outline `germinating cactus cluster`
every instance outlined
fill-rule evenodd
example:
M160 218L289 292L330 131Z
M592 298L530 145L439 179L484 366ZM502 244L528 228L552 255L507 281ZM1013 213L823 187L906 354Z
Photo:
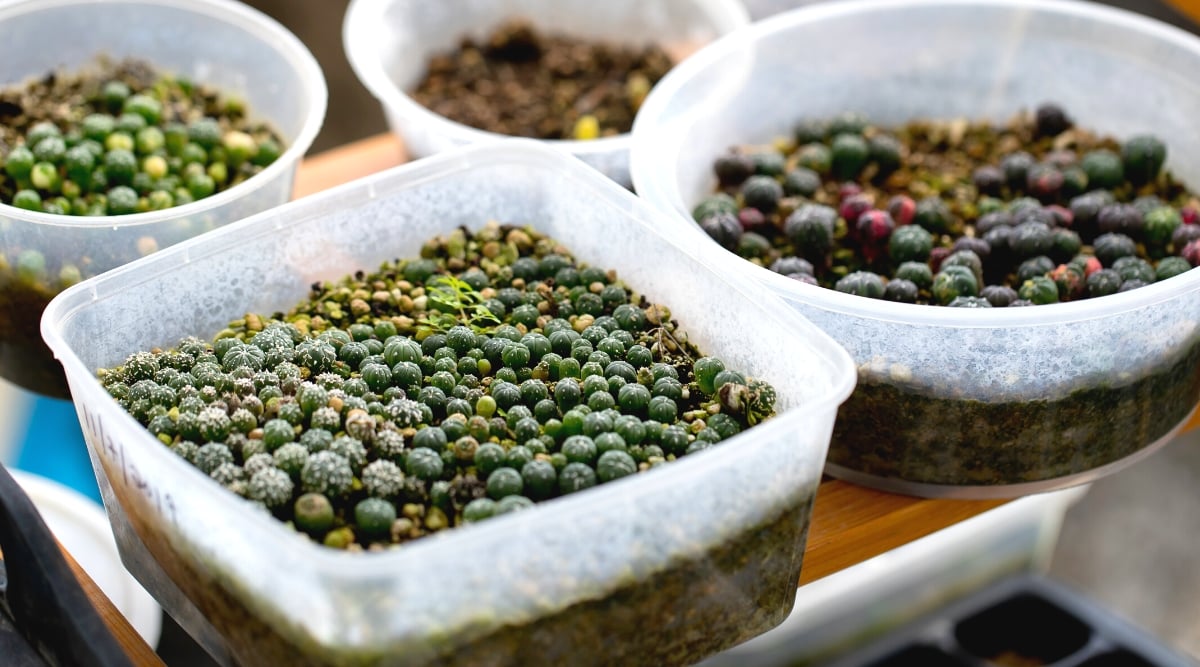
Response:
M714 240L751 261L796 280L870 298L899 302L977 308L1046 304L1109 295L1170 278L1200 265L1200 200L1163 169L1167 148L1159 138L1144 133L1120 142L1075 126L1063 108L1047 103L1001 127L978 121L915 122L893 129L878 128L856 113L798 125L793 135L768 146L737 146L714 162L718 190L695 207L693 218Z
M254 112L238 97L164 71L145 61L99 59L79 69L56 71L0 88L0 204L57 216L114 216L161 211L170 221L120 230L98 226L74 226L71 217L61 217L62 226L19 221L6 231L4 248L0 249L0 339L6 347L0 358L0 374L27 389L54 397L69 397L62 369L42 340L38 326L42 312L54 295L88 277L212 229L220 220L204 212L181 217L167 211L224 191L256 175L280 157L284 141L268 124L254 120ZM9 209L8 217L22 217Z
M68 215L114 216L170 208L204 198L250 178L281 155L282 141L267 126L249 121L241 100L156 70L146 62L130 61L114 64L102 61L93 69L75 73L63 73L0 90L6 118L0 152L0 202L35 211Z
M386 263L377 271L313 285L310 297L285 314L245 316L208 342L191 336L169 350L135 352L120 366L98 373L108 392L168 447L216 481L326 545L343 548L381 548L583 490L647 470L711 446L774 414L774 389L700 353L680 331L665 307L647 302L609 271L577 262L563 246L531 229L490 223L473 235L460 230L426 243L420 257Z

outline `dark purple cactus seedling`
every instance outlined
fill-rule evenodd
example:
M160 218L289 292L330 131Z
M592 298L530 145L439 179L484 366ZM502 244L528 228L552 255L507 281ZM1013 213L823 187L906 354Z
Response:
M902 226L911 224L914 218L916 210L916 202L910 197L906 195L895 195L889 201L887 207L888 212L892 217L897 226Z
M1181 256L1186 260L1194 267L1200 266L1200 240L1193 240L1186 245L1181 252Z
M986 165L976 168L972 174L972 181L980 195L999 196L1001 193L1006 181L1004 172L998 167L993 165Z
M968 250L973 252L982 260L986 260L991 252L990 244L982 238L966 236L962 236L956 239L952 247L952 251Z
M732 187L741 185L750 176L754 174L755 166L753 159L749 156L738 152L732 152L716 159L714 166L714 171L722 187Z
M699 223L700 227L715 241L723 247L731 250L735 248L743 233L742 226L737 216L727 213L719 213L707 217Z
M1043 202L1053 201L1058 197L1064 182L1063 174L1059 169L1049 164L1044 163L1035 165L1027 172L1026 191L1032 196Z
M1174 230L1172 237L1172 243L1176 249L1183 249L1187 244L1200 238L1200 224L1182 224Z
M745 207L738 212L738 220L744 231L755 231L763 227L767 222L766 216L758 209L751 207Z
M1119 233L1131 236L1139 234L1144 224L1143 214L1137 207L1131 204L1115 203L1102 207L1097 217L1098 230L1100 234L1113 233Z
M862 245L861 249L864 259L869 263L874 263L885 251L887 242L895 228L895 224L891 216L885 211L874 209L863 212L858 218L855 226L858 239Z
M949 248L939 246L932 249L929 259L929 264L932 270L935 274L939 272L943 260L947 258L953 251Z
M1055 104L1048 103L1038 106L1035 112L1035 131L1038 136L1050 137L1058 135L1072 127L1073 122L1062 107Z
M872 197L866 194L861 193L857 193L843 199L838 208L839 216L846 221L852 234L857 234L857 230L854 224L862 214L873 209L874 205L874 201Z
M1045 211L1051 216L1054 226L1062 228L1071 228L1074 223L1074 214L1071 209L1057 204L1053 204L1045 207Z

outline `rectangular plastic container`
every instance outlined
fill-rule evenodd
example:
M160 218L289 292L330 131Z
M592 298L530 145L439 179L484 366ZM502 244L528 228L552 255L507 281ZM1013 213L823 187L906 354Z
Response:
M224 0L24 0L0 5L0 86L8 87L58 71L75 72L95 64L97 56L143 59L163 71L212 87L223 93L241 96L251 118L268 122L283 138L285 150L269 167L237 186L186 205L124 216L67 216L35 212L0 203L0 376L30 390L57 398L68 398L64 376L40 337L38 325L44 306L62 287L58 277L61 266L73 265L87 278L222 225L290 200L297 166L323 124L327 98L325 82L316 60L301 42L276 21L241 3ZM45 276L30 280L13 274L23 251L37 251L45 262Z
M450 659L457 664L687 664L752 637L782 621L793 604L811 510L838 405L853 390L854 369L844 349L744 276L711 268L707 246L668 237L657 213L599 173L557 150L517 140L451 152L407 165L258 215L75 286L50 303L42 332L64 367L124 561L149 591L217 657L243 664L423 664ZM381 261L416 255L423 241L461 226L477 228L489 219L527 223L565 244L581 261L611 269L652 301L666 305L699 349L777 387L779 415L721 445L649 472L380 554L350 554L320 547L252 508L164 447L109 397L93 375L138 350L172 345L186 334L210 336L246 312L276 312L304 299L311 283L378 266ZM604 636L605 654L576 651L580 641Z
M714 160L733 146L763 144L792 133L797 123L854 111L887 128L916 119L969 119L999 122L1051 100L1070 112L1077 125L1122 139L1148 131L1168 144L1167 169L1193 189L1200 188L1200 139L1191 110L1200 105L1200 85L1179 73L1200 68L1200 38L1134 13L1087 2L1038 0L849 0L815 4L768 18L708 46L671 71L650 94L636 119L630 167L638 194L671 216L681 234L705 235L691 217L692 208L715 188ZM1024 308L959 309L870 299L802 283L725 253L848 349L858 365L857 389L839 412L826 472L849 481L899 493L946 497L1015 497L1093 481L1136 462L1169 441L1200 402L1200 269L1112 296Z

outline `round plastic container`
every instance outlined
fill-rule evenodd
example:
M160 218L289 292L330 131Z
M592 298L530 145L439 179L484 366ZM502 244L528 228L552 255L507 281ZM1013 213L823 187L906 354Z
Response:
M296 166L313 141L324 119L328 93L320 67L303 44L277 22L241 3L224 0L118 0L100 3L89 0L32 0L5 4L0 10L0 85L8 86L55 71L74 71L91 65L102 54L117 59L132 57L146 60L158 68L242 97L251 117L268 121L286 142L286 149L274 163L240 185L193 203L159 211L112 217L51 215L0 204L0 255L8 266L16 266L16 253L31 248L45 255L47 268L54 270L63 259L78 264L87 278L205 231L287 201L291 196ZM63 372L42 340L38 329L42 311L56 290L52 275L47 286L34 287L17 279L0 278L0 319L10 326L0 326L0 377L41 394L65 398L67 388Z
M857 110L885 127L916 118L974 118L1001 121L1046 101L1056 101L1072 114L1077 124L1119 137L1151 131L1168 142L1167 169L1194 187L1200 186L1200 134L1195 133L1195 113L1200 107L1200 81L1180 74L1200 69L1200 38L1150 19L1089 3L1036 0L918 0L902 2L854 1L819 4L772 17L708 47L671 72L650 95L635 123L631 173L639 195L672 215L680 233L703 234L688 212L715 187L712 161L732 145L764 143L790 133L797 121ZM859 381L854 395L841 406L827 466L830 475L892 491L924 496L1007 497L1088 482L1146 456L1176 432L1200 400L1200 269L1120 295L1017 309L965 310L884 302L799 283L724 253L731 270L749 270L847 348L858 364Z
M750 22L745 8L737 0L614 0L607 2L569 0L444 0L434 3L417 0L352 0L346 13L343 28L343 39L348 59L360 80L382 104L390 128L401 138L410 157L423 157L457 146L507 136L470 127L430 111L407 95L419 82L432 55L454 50L465 36L482 39L507 20L524 17L538 30L632 46L657 43L678 61L705 44ZM584 141L546 140L548 144L564 149L623 185L629 186L629 134Z

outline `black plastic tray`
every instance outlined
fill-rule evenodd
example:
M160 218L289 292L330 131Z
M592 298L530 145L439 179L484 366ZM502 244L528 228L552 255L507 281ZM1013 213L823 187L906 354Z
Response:
M826 662L829 667L986 667L1013 665L1043 665L1058 667L1195 667L1199 664L1165 645L1161 640L1110 611L1092 599L1060 583L1037 574L1021 574L1002 579L922 617L861 648Z

